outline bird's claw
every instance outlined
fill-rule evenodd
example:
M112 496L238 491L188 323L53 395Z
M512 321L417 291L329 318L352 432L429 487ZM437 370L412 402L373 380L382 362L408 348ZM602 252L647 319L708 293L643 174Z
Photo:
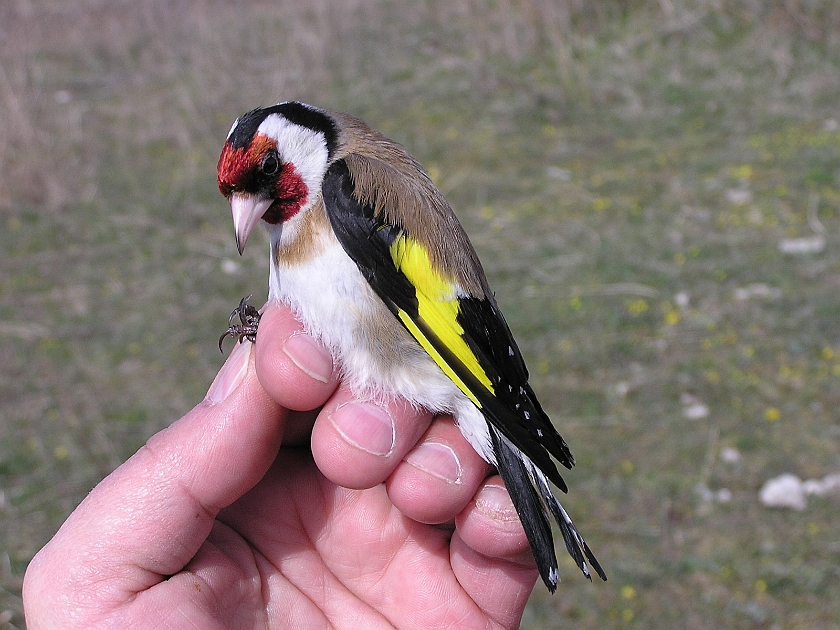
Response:
M244 340L255 343L259 323L261 316L258 310L253 306L248 304L248 300L253 296L249 295L241 300L237 308L233 310L230 316L228 329L223 333L219 339L219 348L223 353L223 342L227 336L231 336L239 339L240 344ZM239 316L240 324L234 324L234 319Z

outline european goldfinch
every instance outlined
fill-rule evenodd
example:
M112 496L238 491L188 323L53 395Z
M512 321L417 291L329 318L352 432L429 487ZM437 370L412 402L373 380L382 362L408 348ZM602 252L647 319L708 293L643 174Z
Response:
M551 490L549 481L566 493L567 488L552 459L571 469L574 462L571 452L542 409L528 381L527 368L491 290L474 249L449 205L420 165L405 149L350 115L324 110L298 102L286 102L246 113L232 124L218 163L218 186L231 204L238 250L242 252L250 233L261 220L267 224L271 245L269 299L287 303L309 332L328 346L344 378L359 397L398 396L433 412L452 414L465 438L482 457L498 469L524 527L543 581L553 593L559 580L550 519L557 521L569 553L590 580L590 565L604 581L605 573ZM253 340L258 319L253 308L243 302L232 317L239 313L243 325L232 326L228 333Z

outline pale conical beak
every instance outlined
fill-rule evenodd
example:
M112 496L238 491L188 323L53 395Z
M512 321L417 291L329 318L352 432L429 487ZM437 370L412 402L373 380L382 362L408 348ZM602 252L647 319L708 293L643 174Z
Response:
M237 247L241 256L250 234L273 202L273 199L245 193L233 193L230 198Z

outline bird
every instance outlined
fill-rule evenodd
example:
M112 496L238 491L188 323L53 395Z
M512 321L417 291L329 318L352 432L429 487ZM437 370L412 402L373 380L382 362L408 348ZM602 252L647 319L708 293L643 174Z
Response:
M554 461L571 470L574 456L541 406L529 382L525 362L488 283L479 258L450 205L417 160L399 145L354 116L291 100L248 111L234 122L224 142L217 169L219 191L230 201L237 248L241 255L251 232L262 222L267 226L270 243L269 301L286 303L310 334L324 343L354 394L363 398L396 397L434 413L452 415L466 440L501 476L524 529L544 585L553 593L560 579L550 519L557 523L567 550L585 576L591 581L590 567L605 581L607 576L550 486L568 491ZM245 298L231 316L227 335L255 341L260 316Z

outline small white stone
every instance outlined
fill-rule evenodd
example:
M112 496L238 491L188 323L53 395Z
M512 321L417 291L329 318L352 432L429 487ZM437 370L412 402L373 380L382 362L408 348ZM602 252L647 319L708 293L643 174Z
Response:
M697 420L705 418L709 416L710 412L709 408L704 404L700 403L697 403L684 407L683 414L687 419L693 420Z
M815 236L798 238L783 239L779 243L779 249L781 253L788 254L806 254L822 252L825 247L825 238L819 234Z
M616 395L622 398L626 397L630 390L630 384L623 381L618 383L614 387L614 391Z
M731 502L732 498L732 492L727 488L720 488L715 494L715 500L720 503L727 503Z
M742 287L736 288L733 294L735 299L739 301L744 301L753 298L779 299L782 295L782 290L762 283L755 283Z
M728 464L733 464L739 462L742 458L740 451L736 448L729 446L721 448L720 457L722 461Z
M687 419L696 420L704 418L709 415L709 408L695 395L688 393L683 393L680 397L680 401L683 406L683 414Z
M545 170L546 176L553 179L557 179L561 181L568 181L572 179L572 174L570 170L555 166L547 166Z
M726 191L725 195L727 200L734 205L739 206L745 205L751 201L752 201L753 196L751 191L747 189L732 189Z
M224 259L221 263L221 269L224 273L229 275L233 275L239 272L240 268L240 264L232 259Z
M806 495L810 495L823 496L827 494L831 494L840 493L840 474L830 474L821 479L808 479L803 482L803 490Z
M802 482L797 476L787 473L771 479L764 484L759 493L759 499L764 506L771 507L788 508L801 511L805 509L806 505Z
M828 475L823 478L822 483L824 490L825 494L840 494L840 473L834 473Z
M825 494L825 488L823 480L815 479L806 479L802 485L803 493L806 495L812 495L821 496Z

